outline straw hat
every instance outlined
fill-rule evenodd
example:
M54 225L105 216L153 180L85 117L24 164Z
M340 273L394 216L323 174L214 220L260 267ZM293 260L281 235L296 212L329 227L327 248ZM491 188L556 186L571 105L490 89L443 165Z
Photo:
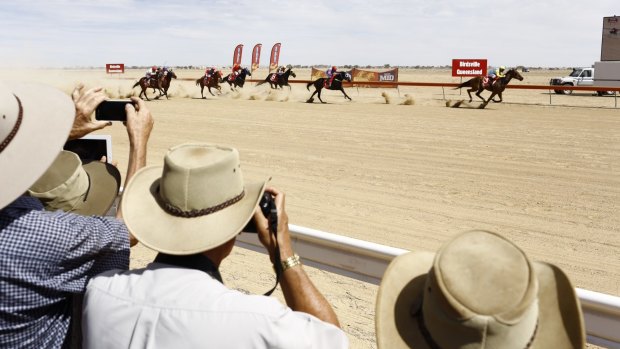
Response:
M118 195L121 179L120 173L116 167L107 163L96 161L89 162L83 165L78 155L72 152L63 150L48 169L28 190L29 195L40 199L47 211L61 210L84 215L105 215Z
M579 302L574 289L566 275L558 268L547 263L531 262L522 250L506 239L494 233L483 231L471 231L459 235L447 243L435 254L424 252L410 252L395 258L389 266L380 285L376 308L376 327L378 348L468 348L495 348L510 349L539 348L583 348L585 344L584 324Z
M244 182L240 167L239 154L236 149L209 144L183 144L170 149L164 157L164 166L152 166L146 167L137 172L124 189L121 208L124 220L130 233L148 247L157 251L175 255L184 255L202 252L224 244L239 233L251 218L264 190L266 182Z
M75 107L70 97L66 94L51 87L35 84L0 82L0 182L2 186L0 193L0 209L6 206L23 193L42 175L59 153L67 139L75 117Z

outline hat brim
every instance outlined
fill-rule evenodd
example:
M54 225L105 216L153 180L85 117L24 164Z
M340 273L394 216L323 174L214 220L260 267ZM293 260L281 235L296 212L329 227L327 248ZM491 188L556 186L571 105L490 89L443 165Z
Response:
M397 348L432 349L421 333L417 317L412 314L412 310L421 306L423 292L428 272L432 266L435 254L428 252L410 252L395 258L385 272L379 288L376 306L376 322L377 348ZM539 285L538 297L539 311L538 328L530 348L583 348L585 344L584 326L579 303L575 290L567 276L558 268L547 263L533 262Z
M139 241L146 246L156 251L174 255L187 255L206 251L223 244L239 233L252 217L266 186L266 182L245 182L245 195L240 201L219 211L203 216L188 218L174 216L166 212L162 207L158 199L158 188L163 168L159 166L150 166L139 170L127 185L122 196L121 208L124 221L130 233Z
M24 193L47 169L53 162L58 155L67 139L75 117L75 107L70 97L61 91L49 86L27 83L12 83L4 85L21 100L23 111L23 119L18 131L12 140L0 154L0 182L5 184L0 192L0 208L2 208Z
M121 179L120 173L116 167L110 164L99 161L93 161L83 164L83 168L87 173L89 177L90 185L86 200L82 202L71 211L83 215L105 215L110 209L118 195L120 187Z

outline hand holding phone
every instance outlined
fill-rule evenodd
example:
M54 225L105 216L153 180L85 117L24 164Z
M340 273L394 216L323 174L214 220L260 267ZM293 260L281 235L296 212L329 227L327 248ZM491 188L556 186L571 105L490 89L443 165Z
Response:
M118 121L127 121L127 118L125 108L126 104L133 104L133 100L127 99L125 100L110 100L104 101L98 105L95 111L95 117L97 120Z

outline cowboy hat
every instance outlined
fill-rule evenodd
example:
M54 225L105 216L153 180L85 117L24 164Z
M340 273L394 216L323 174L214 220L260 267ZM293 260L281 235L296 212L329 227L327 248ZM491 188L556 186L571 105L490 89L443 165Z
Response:
M244 182L240 167L239 154L237 149L209 144L183 144L170 149L164 157L164 166L150 166L142 169L136 173L127 185L124 191L121 208L124 220L129 231L144 245L156 251L176 255L186 255L207 251L228 241L241 231L251 218L264 190L266 182Z
M93 161L83 164L78 155L72 152L62 150L48 169L28 190L29 195L38 198L43 204L46 210L60 210L85 215L105 215L118 195L121 179L118 169L113 165L99 161Z
M378 348L486 348L520 349L529 348L583 348L585 344L584 324L579 302L574 289L566 275L557 267L543 262L531 262L520 248L499 235L484 231L470 231L457 236L447 243L435 254L427 252L412 252L396 257L387 268L379 289L376 307L376 328Z
M37 84L0 82L0 182L2 186L0 193L0 209L7 205L23 193L41 176L56 157L67 139L75 117L75 107L70 97L66 94L54 88Z

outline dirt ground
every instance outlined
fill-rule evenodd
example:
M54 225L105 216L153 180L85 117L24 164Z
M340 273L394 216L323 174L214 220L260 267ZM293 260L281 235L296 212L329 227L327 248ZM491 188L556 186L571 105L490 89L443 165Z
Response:
M160 165L167 148L185 142L211 142L238 147L246 178L257 179L272 176L272 185L286 192L290 223L410 250L437 250L443 242L460 232L472 229L487 229L501 233L522 247L532 259L554 263L564 269L577 287L620 296L620 111L613 96L597 97L588 92L564 96L538 90L505 90L503 103L477 110L478 102L461 104L458 109L445 106L466 98L467 93L447 88L347 89L353 101L345 101L339 92L327 91L323 95L328 104L304 103L310 94L304 85L294 83L291 90L273 92L266 86L246 85L242 92L230 92L226 85L223 95L200 98L200 89L191 81L174 80L169 93L170 99L147 102L156 122L149 144L148 165ZM377 286L308 268L312 278L335 308L354 348L374 348L374 304ZM106 76L102 71L43 70L23 72L3 72L5 79L34 80L50 83L69 92L78 80L89 86L103 85L111 97L124 97L139 92L130 88L143 71L130 71L122 76ZM221 268L227 285L245 292L263 293L273 285L273 274L266 256L237 247ZM123 173L126 169L128 146L126 130L118 123L97 133L113 136L113 155ZM446 70L401 70L400 81L460 82ZM534 71L524 74L525 80L513 84L547 84L550 78L568 71ZM132 250L132 267L142 267L153 258L153 253L140 245ZM180 78L199 78L202 71L176 71ZM309 70L297 71L297 79L309 79ZM263 78L267 72L258 70L253 77Z

